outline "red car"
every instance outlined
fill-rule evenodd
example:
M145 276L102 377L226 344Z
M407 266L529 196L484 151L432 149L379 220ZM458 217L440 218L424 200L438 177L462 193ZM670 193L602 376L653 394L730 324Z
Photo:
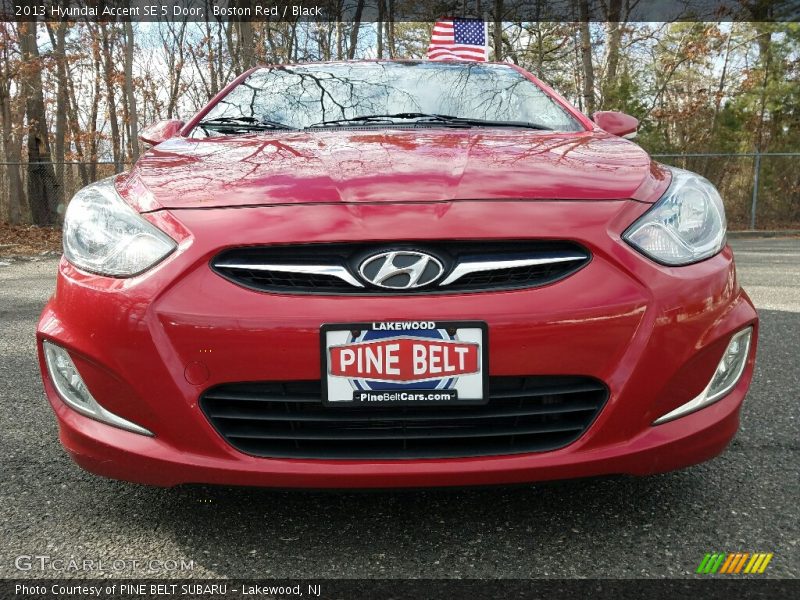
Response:
M714 186L697 174L658 164L630 140L638 122L623 113L596 113L591 121L531 74L510 64L376 61L263 67L244 73L187 123L168 121L146 130L141 138L152 145L130 172L81 189L68 206L56 293L43 312L37 334L45 390L58 419L61 442L80 466L99 475L162 486L195 483L327 488L503 484L600 475L658 473L705 461L720 453L734 436L753 370L758 322L756 311L737 281L722 202Z

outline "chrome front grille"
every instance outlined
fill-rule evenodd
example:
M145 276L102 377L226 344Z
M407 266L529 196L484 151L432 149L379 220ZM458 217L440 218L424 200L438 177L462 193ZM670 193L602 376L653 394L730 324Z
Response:
M441 294L508 290L536 287L554 282L575 273L592 259L588 250L573 242L528 240L502 242L488 241L470 241L416 242L382 244L366 243L283 245L237 248L224 251L212 259L211 267L216 273L237 284L258 291L295 294L373 295ZM441 276L421 287L394 290L372 284L358 267L377 252L423 252L435 258L444 267Z

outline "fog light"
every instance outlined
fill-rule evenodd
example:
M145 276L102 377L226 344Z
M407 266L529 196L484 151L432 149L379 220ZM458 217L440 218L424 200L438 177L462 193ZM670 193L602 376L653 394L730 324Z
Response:
M727 347L719 363L715 372L706 388L694 399L666 414L654 421L654 425L664 423L686 415L708 406L727 395L735 386L743 373L747 361L753 327L749 327L734 335Z
M54 386L62 400L69 406L78 412L93 419L133 432L144 435L152 436L154 434L146 429L106 410L94 399L80 375L74 363L66 350L48 341L44 341L43 346L48 373Z

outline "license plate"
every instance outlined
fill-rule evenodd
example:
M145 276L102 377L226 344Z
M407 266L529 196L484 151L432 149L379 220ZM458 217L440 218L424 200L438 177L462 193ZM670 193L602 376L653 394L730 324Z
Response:
M383 321L367 323L327 324L321 328L323 402L330 406L461 404L483 404L488 401L487 326L481 322L419 321Z

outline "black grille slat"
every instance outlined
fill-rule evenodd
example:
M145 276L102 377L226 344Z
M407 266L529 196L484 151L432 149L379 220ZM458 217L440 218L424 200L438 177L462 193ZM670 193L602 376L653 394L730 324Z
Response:
M276 397L254 398L250 395L246 395L233 393L218 393L208 398L219 400L244 401L248 402L269 403L286 402L286 397ZM309 397L293 397L291 401L295 403L310 403L314 404L319 403L319 398Z
M397 421L380 420L372 421L360 421L342 420L334 422L292 422L252 420L231 420L215 421L221 432L227 437L252 437L298 439L332 439L352 433L359 433L358 438L371 439L376 437L387 438L394 436L398 439L417 437L440 437L444 431L451 437L470 437L519 435L581 429L586 425L586 416L569 415L565 418L550 420L530 417L516 424L519 429L509 428L514 422L504 422L482 423L466 420L441 420L435 423L411 420Z
M578 271L592 259L589 251L574 242L539 240L523 240L503 241L483 240L471 241L448 240L431 242L404 242L283 245L236 248L223 251L212 259L211 268L219 275L241 286L259 291L294 294L356 295L389 295L444 294L522 289L542 286L562 279ZM362 279L358 272L358 267L364 259L380 251L404 249L426 252L440 260L445 269L444 274L425 287L406 290L390 290L374 286ZM467 273L445 286L438 285L460 264L527 259L544 259L564 255L565 252L576 259L568 261ZM286 267L330 266L342 269L354 280L364 285L359 287L331 274L294 272L282 270L268 269L268 265L282 265ZM257 265L262 268L246 268Z
M581 431L583 427L577 426L562 426L551 428L528 428L517 431L513 430L501 430L497 432L484 430L466 430L432 429L424 432L410 430L385 433L380 438L384 440L446 439L492 437ZM371 430L356 431L352 430L344 431L316 432L268 432L264 433L258 432L230 433L226 435L230 439L287 440L349 440L354 441L375 439Z
M278 288L298 289L309 288L317 290L338 290L344 287L342 281L336 277L318 274L307 274L249 270L244 269L232 276L244 282L249 282L251 286L265 289Z
M267 382L255 384L248 383L230 384L205 393L204 398L211 400L223 400L268 403L285 402L290 399L292 403L319 403L320 389L318 382L310 381L298 381L296 382Z
M490 272L480 272L463 276L460 280L461 287L486 287L490 288L502 286L506 284L524 284L530 281L548 281L558 274L565 266L560 264L560 268L555 268L555 265L542 265L507 269ZM569 268L573 265L565 265Z
M333 414L329 412L304 412L274 411L210 408L207 416L217 419L241 419L311 422L336 422L342 419L341 415ZM559 406L553 407L547 406L506 410L483 411L479 413L462 412L457 415L459 419L471 420L488 419L513 418L517 419L523 417L540 414L562 414L578 412L589 412L593 414L596 408L594 404L589 402L585 402L571 406ZM436 421L451 418L450 416L437 414L433 411L423 409L412 414L403 412L387 413L374 415L352 414L347 416L348 421L369 423L383 421L402 421L406 419L413 419L419 421Z
M594 420L607 399L607 387L592 378L540 376L536 377L490 377L488 404L468 406L364 406L330 407L322 404L320 381L243 383L221 385L207 391L200 397L200 406L215 428L231 445L243 452L264 457L338 459L395 459L498 455L546 451L562 447L576 440Z
M534 389L508 390L493 392L492 398L499 399L514 399L539 396L547 396L556 394L561 395L577 394L579 393L597 391L598 387L593 384L580 384L572 386L563 386L563 390L555 386L544 388Z
M303 453L299 453L300 446L296 440L282 441L275 441L271 444L269 458L322 458L332 460L339 460L373 458L380 459L403 459L458 458L477 456L505 455L526 452L544 452L558 449L564 446L562 433L555 434L537 434L529 439L518 435L512 447L508 441L491 444L485 440L481 446L482 453L475 452L475 440L467 440L456 442L450 439L438 440L420 439L395 441L392 447L385 446L380 448L380 453L354 455L351 441L329 441L315 442L308 439L302 443ZM263 456L263 443L257 440L237 440L237 447L240 451L257 456Z

